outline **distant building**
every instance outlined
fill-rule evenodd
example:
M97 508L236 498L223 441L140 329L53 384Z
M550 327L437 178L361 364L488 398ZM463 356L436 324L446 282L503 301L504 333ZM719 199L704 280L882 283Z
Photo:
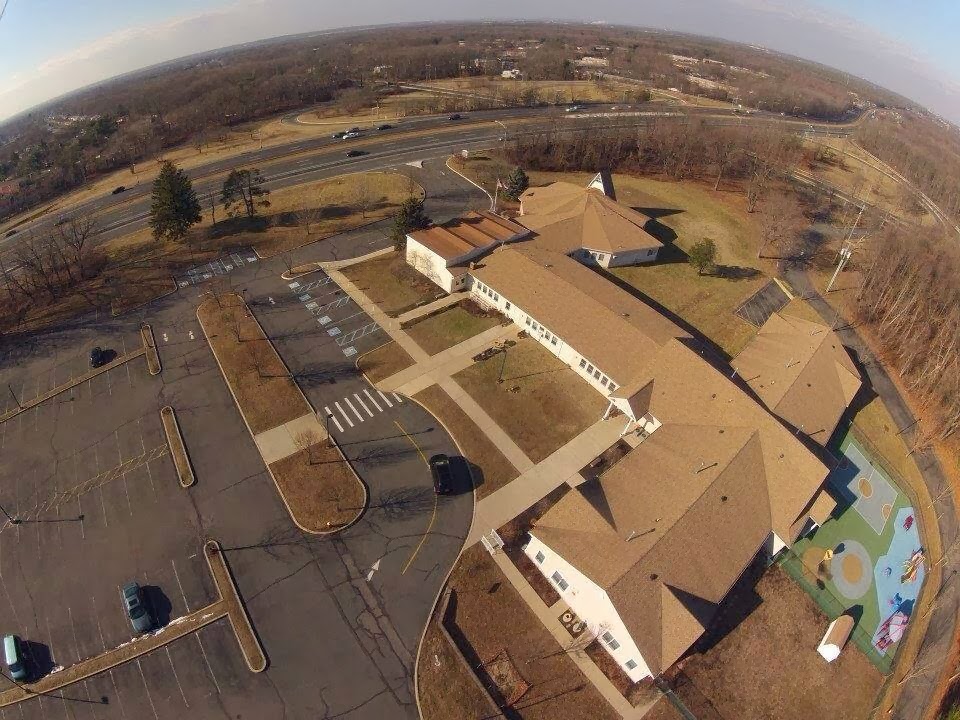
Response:
M594 68L609 67L609 61L607 58L592 56L585 56L577 60L575 64L579 67L590 68Z
M500 76L504 79L508 79L519 80L521 77L521 73L519 69L513 68L514 69L503 70Z

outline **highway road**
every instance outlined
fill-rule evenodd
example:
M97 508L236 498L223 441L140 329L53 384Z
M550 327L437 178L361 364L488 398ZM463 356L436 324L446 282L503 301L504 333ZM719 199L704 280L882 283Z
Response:
M656 119L698 117L711 124L734 125L753 125L777 123L798 133L846 136L861 119L847 124L814 123L763 113L741 114L721 109L701 107L665 106L659 102L640 105L590 105L572 114L559 107L533 108L515 108L467 113L460 121L452 121L445 115L404 119L386 131L368 131L355 140L344 141L325 135L257 150L218 160L187 171L204 206L208 205L211 196L219 193L223 175L235 167L260 166L270 189L278 189L345 173L388 168L418 159L430 159L462 150L491 147L508 135L554 129L569 124L570 129L582 128L588 120L593 128L625 126L642 126ZM117 195L107 194L76 205L67 214L97 214L101 241L145 227L148 214L151 184L144 184ZM20 237L31 234L40 237L52 231L61 215L51 213L17 226L15 235L0 238L0 254L8 253ZM346 150L362 149L366 154L352 158L346 157ZM298 112L284 116L283 122L297 122Z

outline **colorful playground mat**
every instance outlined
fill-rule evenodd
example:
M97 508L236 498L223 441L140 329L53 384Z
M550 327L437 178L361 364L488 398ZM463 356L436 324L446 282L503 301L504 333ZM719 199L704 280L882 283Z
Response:
M909 620L925 576L925 560L913 508L894 480L872 459L869 452L849 434L841 443L842 460L828 478L828 488L839 504L832 517L813 533L794 544L794 551L802 562L804 586L832 618L840 611L849 612L857 619L858 643L879 666L886 670Z

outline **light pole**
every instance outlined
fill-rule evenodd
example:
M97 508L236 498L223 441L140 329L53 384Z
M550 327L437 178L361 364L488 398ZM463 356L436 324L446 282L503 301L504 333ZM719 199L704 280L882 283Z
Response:
M325 424L327 436L328 447L333 447L332 438L330 432L330 421L333 417L332 413L327 413L325 417Z
M19 525L22 521L18 518L16 518L10 515L2 505L0 505L0 510L12 525Z
M17 406L18 410L22 410L23 409L16 395L13 390L11 385L8 382L8 388L12 397L13 397Z
M507 347L505 343L502 347L502 357L497 381L498 385L503 383L503 376L507 354Z

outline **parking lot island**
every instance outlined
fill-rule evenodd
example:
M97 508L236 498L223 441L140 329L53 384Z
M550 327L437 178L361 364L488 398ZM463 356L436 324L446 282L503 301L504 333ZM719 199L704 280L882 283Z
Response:
M151 375L156 375L160 373L162 368L157 350L154 336L150 325L145 323L141 327L141 335L146 355L148 369Z
M174 409L170 406L164 406L160 412L162 423L181 486L187 488L193 485L196 480L190 460L188 456Z
M368 497L367 489L335 443L329 442L327 432L264 331L240 296L228 294L214 297L201 304L197 312L199 321L234 399L292 520L304 532L315 534L339 532L357 520L365 509Z
M217 541L210 539L204 544L204 554L220 595L220 602L224 604L231 624L249 669L256 673L262 672L266 669L268 661L245 608L221 547Z

